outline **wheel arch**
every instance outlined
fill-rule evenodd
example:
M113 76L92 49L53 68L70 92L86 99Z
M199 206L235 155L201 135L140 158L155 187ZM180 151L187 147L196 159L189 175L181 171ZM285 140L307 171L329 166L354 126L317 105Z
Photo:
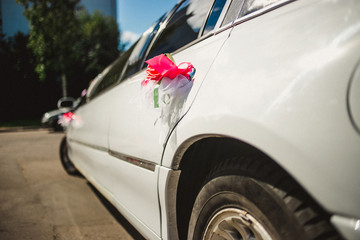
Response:
M179 239L186 239L187 229L193 205L196 197L208 174L214 165L228 158L235 156L244 156L257 154L263 156L264 161L272 161L269 157L257 148L245 142L223 135L200 135L189 139L181 145L175 155L172 167L181 171L178 182L178 185L176 195L176 218L179 236Z
M292 183L297 185L305 194L309 201L315 202L304 189L296 182L297 181L273 159L256 147L238 139L223 135L200 135L190 139L181 145L176 153L173 163L173 169L177 169L181 172L178 178L176 193L176 220L179 239L186 239L187 235L188 225L190 218L193 205L197 195L205 181L207 176L213 167L229 158L236 157L256 156L261 159L262 163L276 169L282 173L279 178L285 177L290 178Z

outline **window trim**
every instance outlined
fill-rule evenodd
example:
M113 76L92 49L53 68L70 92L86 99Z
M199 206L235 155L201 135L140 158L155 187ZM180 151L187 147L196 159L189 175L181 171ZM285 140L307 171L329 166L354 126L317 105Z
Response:
M95 84L91 91L92 94L87 97L87 102L89 102L97 98L97 97L102 95L112 89L120 83L121 76L123 72L123 69L121 72L118 78L115 82L105 89L95 95L94 94L96 90L105 78L112 70L114 66L115 65L121 60L120 58L125 54L126 54L129 49L135 45L136 43L134 45L130 47L127 51L123 52L108 66L103 70L104 71L97 76L101 75L98 80L97 78ZM124 68L126 67L127 61L126 62Z
M221 14L220 15L217 23L214 29L215 30L214 33L218 32L216 31L219 30L223 20L224 20L224 18L232 1L233 0L228 0L224 6L224 7Z
M233 27L257 17L267 13L283 6L288 4L289 3L297 1L298 0L279 0L279 1L273 4L256 11L253 12L249 14L239 18L240 13L242 8L240 9L239 10L238 16L230 23L221 27L220 29L219 27L215 33L215 35L216 35Z
M104 78L109 72L114 65L116 61L117 61L119 57L118 57L100 73L91 81L94 81L93 86L88 88L88 93L86 97L86 103L90 102L92 100L98 96L102 94L101 93L94 96L95 91L99 85L103 80Z
M257 17L267 13L285 5L292 2L297 1L295 0L279 0L279 1L273 4L267 6L259 10L257 10L251 13L239 18L239 16L241 12L241 9L240 12L238 14L237 18L234 20L232 25L235 26L242 23Z
M226 0L226 2L219 17L215 26L213 30L204 35L202 35L203 31L216 0L212 0L213 4L206 14L206 19L202 24L201 28L200 28L198 37L192 41L185 45L170 53L172 55L174 55L192 46L193 45L198 43L216 34L219 27L228 8L230 4L231 0ZM171 11L167 17L160 26L156 34L150 44L144 56L144 60L142 64L140 69L143 69L147 57L154 44L167 26L169 22L169 21L177 10L186 0L180 0Z
M198 39L199 38L206 36L210 36L214 35L216 31L220 26L223 19L231 2L231 0L226 0L226 2L222 10L221 14L220 14L216 24L215 25L213 29L206 34L204 35L203 33L207 22L209 18L213 8L216 2L216 0L214 0L212 7L208 10L206 21L204 22L202 27L199 33ZM204 38L205 39L208 37Z
M158 21L154 23L154 27L153 25L150 32L147 37L151 37L150 41L147 46L145 50L141 56L140 57L141 64L138 67L137 71L130 75L125 78L124 77L124 73L125 75L127 69L129 65L129 61L127 61L120 75L118 82L118 84L123 82L130 78L141 71L143 68L148 49L149 49L151 45L153 40L156 36L157 34L160 30L161 25L163 24L170 14L170 11L168 11L158 19ZM150 28L147 30L140 36L139 41L145 35L146 31L150 30ZM129 59L131 56L130 54L130 56Z
M232 27L233 24L237 18L241 11L244 4L246 0L243 0L243 2L239 10L238 11L237 15L232 21L225 25L221 26L229 9L231 4L233 0L229 0L228 3L228 5L226 11L224 11L224 15L221 17L223 17L221 22L218 22L219 26L218 24L218 29L222 31L221 32L231 27Z
M146 60L148 55L154 44L157 40L161 34L167 26L169 22L169 21L182 3L186 1L187 0L180 0L168 13L164 20L160 25L158 29L156 34L155 34L148 47L144 54L143 61L141 65L140 66L140 71L144 68L145 64L145 60ZM131 77L130 75L129 77Z
M226 13L229 6L230 6L231 0L226 0L226 2L223 8L221 13L213 30L209 31L207 34L203 35L202 36L203 30L206 24L212 9L214 5L216 0L214 0L212 7L209 10L207 14L206 21L204 21L199 33L198 37L194 40L192 41L180 48L171 53L172 55L175 54L176 54L196 44L213 36L218 34L219 32L219 28ZM226 30L225 28L224 31Z
M107 76L111 71L114 66L119 60L119 58L122 56L119 56L109 67L108 71L104 74L102 74L101 78L96 84L96 86L94 86L94 90L92 90L92 95L89 96L89 99L90 101L94 99L113 88L117 85L119 84L119 80L121 75L121 72L118 78L114 83L110 85L106 88L97 93L96 92L96 91L101 83L104 81Z
M98 97L103 95L105 93L109 91L119 84L119 81L117 81L114 83L109 87L108 87L99 93L94 96L93 95L86 99L88 100L86 101L87 103L93 101L93 100L98 98Z

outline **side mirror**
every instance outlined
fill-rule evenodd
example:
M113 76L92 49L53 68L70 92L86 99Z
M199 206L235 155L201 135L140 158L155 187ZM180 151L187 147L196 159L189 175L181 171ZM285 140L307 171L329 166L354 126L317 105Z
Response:
M59 99L57 103L57 107L60 109L61 108L70 108L74 107L75 99L71 97L66 97Z

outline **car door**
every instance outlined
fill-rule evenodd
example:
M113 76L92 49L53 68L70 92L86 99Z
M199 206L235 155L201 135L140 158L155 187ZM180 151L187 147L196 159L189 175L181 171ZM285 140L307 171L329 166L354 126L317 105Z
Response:
M145 79L146 71L144 69L124 79L114 91L117 98L113 103L115 107L110 120L109 135L109 150L112 162L111 181L115 183L111 191L116 199L130 212L133 217L141 221L144 225L142 230L151 235L160 236L161 226L158 193L158 178L161 167L161 157L163 152L165 140L162 136L170 131L169 126L165 126L160 122L161 114L159 109L155 108L144 99L144 92L140 83ZM174 58L177 63L184 61L193 63L197 70L193 90L196 92L205 76L215 56L228 36L228 33L213 36L210 25L207 37L202 34L208 14L212 12L213 2L206 0L194 1L188 0L183 2L166 22L166 27L156 36L151 48L147 52L147 59L162 53L172 52ZM217 11L216 21L217 20L226 1L222 1L221 9Z
M108 199L133 222L142 222L134 218L131 214L114 195L114 189L122 188L118 186L127 182L116 182L118 161L113 161L109 154L109 148L108 137L110 118L113 112L116 111L118 104L116 104L118 99L117 90L120 76L130 74L137 69L139 71L140 64L143 60L144 52L160 25L160 23L167 15L160 18L153 26L148 29L136 43L100 74L90 85L88 90L87 103L76 111L67 132L68 146L69 156L78 170ZM157 218L153 222L160 222Z
M108 157L108 130L110 115L112 108L110 103L114 97L111 92L112 88L119 79L121 71L125 65L132 49L129 49L128 51L116 60L95 79L88 92L87 103L79 107L76 111L72 121L67 130L67 137L69 144L69 154L74 163L83 174L95 179L99 173L96 169L96 165L94 161Z

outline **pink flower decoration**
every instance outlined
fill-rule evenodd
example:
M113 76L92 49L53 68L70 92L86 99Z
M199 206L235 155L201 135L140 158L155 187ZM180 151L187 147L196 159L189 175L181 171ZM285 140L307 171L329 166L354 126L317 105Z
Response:
M145 79L142 82L142 86L146 86L147 85L149 81L155 81L160 82L163 77L167 77L173 80L176 76L180 74L184 76L189 79L190 74L193 68L193 64L186 62L180 63L177 67L174 62L172 62L166 55L162 54L157 56L146 61L148 65L148 67L146 71L147 75Z

